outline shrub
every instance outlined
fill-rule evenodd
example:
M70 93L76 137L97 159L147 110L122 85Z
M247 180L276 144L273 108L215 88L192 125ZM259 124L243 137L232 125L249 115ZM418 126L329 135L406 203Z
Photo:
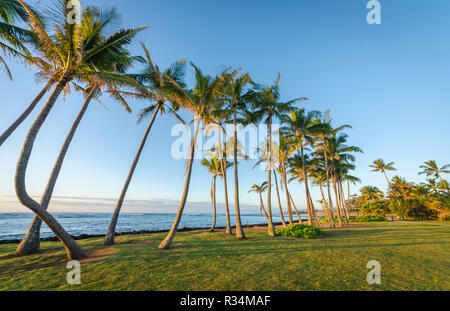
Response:
M390 214L389 203L388 201L384 200L373 200L373 201L363 204L360 210L363 215L370 216L380 216L384 217Z
M359 216L361 217L354 218L350 218L350 222L379 222L386 221L388 220L384 217L380 216Z
M285 237L287 236L300 237L307 238L311 238L316 236L325 234L326 233L319 228L313 226L301 224L297 224L295 225L286 227L281 229L277 229L276 232L277 235Z

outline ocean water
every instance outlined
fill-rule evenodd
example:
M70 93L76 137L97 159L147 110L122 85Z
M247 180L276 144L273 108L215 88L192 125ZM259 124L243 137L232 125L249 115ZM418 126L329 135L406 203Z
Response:
M111 214L89 213L56 213L52 214L69 233L75 236L86 234L90 235L99 234L105 234L109 225ZM176 215L174 214L129 214L125 213L120 215L116 230L118 233L145 230L149 231L170 229ZM34 215L30 213L0 213L0 240L22 239L27 231ZM179 228L195 228L210 227L212 223L212 214L185 214L182 218ZM267 224L267 219L258 215L240 215L243 225L263 224ZM55 235L44 223L41 229L41 237L50 237ZM216 227L222 227L226 226L226 215L219 214L217 216ZM274 215L273 222L281 222L281 218ZM231 215L231 224L235 226L235 216Z

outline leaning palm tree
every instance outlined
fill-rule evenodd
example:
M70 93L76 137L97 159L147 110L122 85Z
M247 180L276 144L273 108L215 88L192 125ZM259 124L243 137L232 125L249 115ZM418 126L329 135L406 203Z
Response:
M151 105L143 110L139 116L139 121L150 114L153 115L148 125L132 164L117 203L106 234L104 242L105 245L114 245L114 240L116 227L121 209L128 189L145 145L153 125L159 113L162 115L169 112L184 124L184 121L177 115L178 105L168 105L167 103L174 99L181 91L185 86L183 79L185 72L185 61L181 60L173 64L165 71L161 72L158 66L154 64L151 58L150 53L146 47L142 45L146 58L145 62L146 67L142 73L137 75L131 75L129 76L144 84L145 88L139 87L136 93L121 92L121 94L135 97L140 99L153 101Z
M224 73L221 78L223 82L224 91L223 98L225 106L229 108L232 112L232 120L234 128L233 150L234 168L235 199L236 229L236 237L239 239L245 239L245 235L242 224L240 213L239 193L238 174L238 143L237 134L238 116L240 111L246 108L248 101L248 94L247 89L249 85L253 83L248 73L238 76L239 70L229 73Z
M173 101L177 103L181 107L186 109L194 114L194 118L195 128L191 142L189 158L188 160L186 174L184 190L176 217L170 231L164 240L160 243L159 248L162 249L169 249L178 228L186 203L189 190L190 181L194 159L195 146L199 130L200 122L203 119L208 119L210 116L212 108L216 100L221 94L221 79L217 77L213 78L209 76L204 75L200 69L192 63L191 64L195 71L196 84L193 90L184 92L183 94L179 94Z
M390 182L390 181L386 173L386 171L396 171L395 167L394 166L394 162L385 163L383 159L382 160L381 158L374 161L373 164L369 165L369 167L373 168L372 172L381 172L385 177L388 183L389 186Z
M262 195L268 188L268 182L264 182L260 185L256 184L252 185L251 189L247 192L249 193L254 192L258 194L260 199L260 210L261 216L265 215L268 220L269 218L269 216L266 211L264 207L264 205Z
M68 257L72 259L83 258L85 254L81 248L56 220L42 205L32 199L29 195L26 188L25 177L35 140L42 126L63 90L72 82L77 79L82 81L88 77L104 75L103 71L108 72L113 64L120 64L125 58L129 58L128 53L123 53L123 47L129 44L134 36L145 27L119 31L109 36L105 36L105 23L107 24L108 16L113 19L114 14L98 14L103 21L95 27L93 26L90 13L94 10L88 10L84 12L83 21L79 24L71 22L69 18L70 11L67 7L67 1L58 1L56 8L53 13L54 34L49 34L42 25L39 19L22 0L18 0L28 13L32 26L32 30L40 43L40 52L48 63L52 63L55 69L49 77L50 81L55 81L56 85L46 104L31 127L24 144L17 166L15 182L16 192L20 202L35 213L55 234L61 240L67 251Z
M251 105L255 115L260 117L268 127L268 148L267 153L269 157L267 160L268 164L267 168L268 176L267 212L269 217L268 232L268 236L275 236L275 232L272 220L271 197L271 177L274 166L278 160L273 158L272 151L272 126L275 118L281 119L283 115L293 110L294 104L307 99L305 98L299 98L285 102L281 101L280 84L281 75L279 73L277 79L271 86L258 86L255 91L256 92L252 99Z
M443 179L442 174L450 174L450 164L448 164L440 168L434 160L431 160L426 162L422 165L419 167L423 170L418 174L424 174L427 176L432 176L435 178L439 178L443 185L446 185L447 191L450 191L447 182Z

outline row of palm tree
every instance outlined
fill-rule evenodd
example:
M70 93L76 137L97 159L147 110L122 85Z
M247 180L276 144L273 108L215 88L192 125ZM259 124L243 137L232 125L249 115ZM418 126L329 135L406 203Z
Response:
M388 183L388 188L386 193L373 186L364 186L360 191L361 195L353 197L349 202L353 209L372 214L375 216L385 216L393 213L403 219L413 219L436 218L444 219L450 217L450 198L449 185L442 175L446 174L450 174L450 165L445 165L440 168L434 160L428 161L421 165L419 175L426 175L428 178L425 183L417 184L410 182L399 176L388 178L386 171L397 171L393 162L385 163L384 159L377 159L370 166L374 172L379 172L384 175Z
M298 220L303 222L289 190L289 183L296 180L304 184L309 225L319 225L320 221L311 194L310 181L321 188L323 208L333 227L336 214L341 227L348 221L349 214L346 206L343 183L358 181L348 173L354 168L354 152L361 152L360 148L346 145L348 136L340 132L349 126L332 127L328 111L323 115L297 106L307 98L301 97L287 101L281 100L280 85L281 75L270 85L256 84L248 74L239 69L227 69L217 76L208 76L192 62L191 66L195 73L195 86L190 90L185 83L186 61L181 59L163 71L153 62L149 51L143 44L144 57L132 55L130 48L136 35L147 27L124 29L112 27L118 24L118 14L115 9L105 10L94 7L83 8L80 23L72 23L68 17L72 10L68 8L69 0L55 0L52 9L46 13L39 13L22 0L0 0L0 15L2 19L0 40L18 49L23 45L23 53L19 57L35 67L37 76L45 82L45 86L20 118L1 136L0 145L7 139L47 93L51 89L50 95L27 134L17 166L15 181L16 192L20 202L36 214L25 237L17 250L17 254L29 254L39 251L41 223L45 222L63 244L70 259L79 259L85 257L83 250L47 210L66 155L84 116L93 100L101 101L101 96L106 93L131 113L128 98L149 101L149 106L140 112L138 120L143 121L146 117L151 116L147 129L141 141L120 195L104 240L105 245L113 245L117 224L126 194L154 124L159 115L170 114L187 126L179 115L180 109L192 113L194 127L186 170L184 189L180 201L177 214L167 237L160 243L159 248L166 249L170 248L181 220L188 197L196 143L202 125L219 129L219 144L211 151L212 157L201 162L213 176L211 195L214 214L212 232L215 226L216 212L216 176L223 178L227 221L226 233L232 234L227 185L227 168L234 168L234 204L236 220L235 234L237 239L245 239L240 213L239 172L239 158L246 158L241 153L238 138L238 125L265 123L269 129L263 159L267 164L267 180L265 185L267 192L267 207L264 211L268 219L268 235L275 236L272 209L272 181L275 180L280 214L285 225L278 185L278 174L286 196L289 224L293 224L293 210L297 214ZM40 202L36 201L29 196L26 186L26 173L36 138L62 93L68 93L72 89L83 92L85 100L64 142ZM11 40L12 33L6 25L12 25L16 20L8 15L15 16L23 23L23 36L17 35ZM228 123L233 125L233 136L228 138L223 126ZM145 67L140 73L129 73L136 63ZM271 133L274 123L282 124L279 133ZM273 143L273 134L279 135L279 143ZM227 161L228 151L232 153L233 162ZM327 190L327 196L322 192L325 186Z

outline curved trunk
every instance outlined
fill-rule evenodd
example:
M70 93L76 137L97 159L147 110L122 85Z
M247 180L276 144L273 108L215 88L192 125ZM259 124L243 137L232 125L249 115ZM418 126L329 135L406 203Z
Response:
M48 91L53 83L48 82L46 85L43 89L36 97L27 108L11 126L0 136L0 147L20 125L30 114L31 113L42 98Z
M142 140L131 167L123 188L121 194L117 203L106 234L105 236L104 243L106 245L114 245L115 232L118 220L123 203L129 186L131 182L133 176L141 155L144 147L147 141L149 134L156 119L156 117L162 105L158 105L154 113L146 131Z
M260 204L261 216L263 216L262 212L263 214L263 211L265 216L268 220L269 218L269 217L264 207L262 196L261 192L260 194L259 192L260 200Z
M210 232L214 232L216 224L216 197L215 193L216 183L216 176L214 176L213 179L212 187L211 191L213 210L213 221L212 225L210 229Z
M47 225L61 241L66 249L67 253L69 259L80 259L85 258L84 251L64 229L51 214L50 214L29 196L26 190L25 180L26 172L34 143L39 131L49 114L59 96L67 84L72 78L68 76L64 76L58 83L49 99L33 124L26 138L17 166L15 180L15 186L17 197L21 203L32 211L43 221L47 224Z
M191 174L192 174L192 168L194 160L195 148L196 141L199 129L200 119L198 118L195 122L195 128L193 137L191 142L191 146L190 155L187 166L186 176L184 190L176 217L170 231L165 239L160 243L159 248L162 249L169 249L175 235L181 219L186 203L189 190Z
M292 204L294 208L294 210L298 218L298 222L301 224L303 224L303 221L300 214L299 213L298 209L297 209L294 201L292 197L288 191L289 195L289 197Z
M287 183L287 179L286 172L285 163L283 163L282 181L285 187L286 194L286 198L288 209L289 224L292 226L293 224L292 205L291 204L290 195L288 191Z
M269 126L269 146L268 150L269 154L268 165L269 165L268 170L268 193L267 197L268 203L267 201L268 225L268 235L271 236L275 236L275 232L272 219L271 200L271 183L272 161L271 149L272 141L272 122L270 117Z
M59 155L56 161L45 191L40 203L41 209L47 210L53 194L54 189L62 167L64 160L77 129L89 105L98 89L99 88L94 88L86 99L64 142ZM29 229L26 235L20 244L15 253L22 255L27 254L33 254L38 252L40 247L40 230L42 223L41 219L39 217L35 216Z
M277 175L275 169L273 170L274 174L274 177L276 185L276 189L277 195L278 205L280 213L281 220L284 227L288 226L287 225L284 219L283 211L282 209L280 196L279 192L278 181Z
M313 220L312 209L310 203L309 191L307 175L306 170L306 166L304 154L304 150L302 142L301 143L301 152L303 171L303 175L305 186L306 195L307 201L308 223L309 225L313 225Z
M245 235L242 227L240 214L239 199L238 175L238 171L237 150L237 117L236 106L233 107L234 111L234 146L233 150L234 154L234 168L235 190L235 200L236 222L236 237L239 239L245 239Z
M221 162L221 169L222 177L224 185L225 208L226 210L226 233L228 234L232 234L232 230L231 226L229 208L228 196L227 183L227 177L226 172L227 168L225 167L226 165L226 158L225 160L223 156L223 152L224 151L220 150ZM222 126L220 122L219 123L219 148L221 149L222 143L221 135L222 133Z

